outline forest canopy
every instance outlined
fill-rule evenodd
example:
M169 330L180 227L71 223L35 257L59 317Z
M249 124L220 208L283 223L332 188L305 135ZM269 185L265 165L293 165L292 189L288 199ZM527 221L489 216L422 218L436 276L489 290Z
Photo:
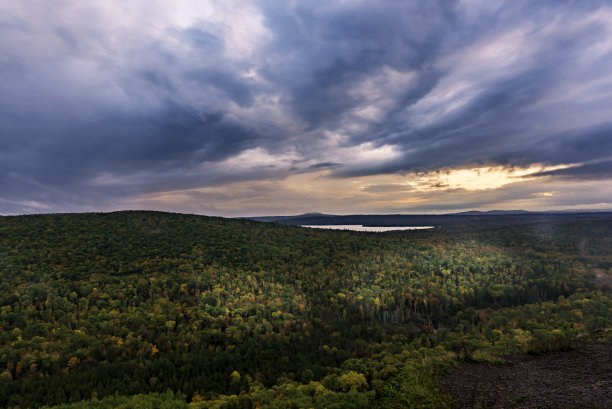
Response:
M450 399L438 386L437 379L463 361L499 361L498 355L515 352L541 352L568 349L587 339L611 340L612 220L559 220L555 222L491 226L453 226L423 231L377 233L319 230L246 220L140 211L108 213L64 214L0 217L0 406L11 408L59 407L66 408L114 407L269 408L449 407Z

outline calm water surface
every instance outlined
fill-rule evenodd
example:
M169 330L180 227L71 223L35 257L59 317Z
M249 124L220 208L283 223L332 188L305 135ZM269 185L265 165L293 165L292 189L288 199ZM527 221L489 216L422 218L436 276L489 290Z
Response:
M382 232L402 230L412 230L429 229L435 226L404 226L382 227L378 227L358 225L302 225L301 227L315 228L322 229L347 230L359 231L374 232Z

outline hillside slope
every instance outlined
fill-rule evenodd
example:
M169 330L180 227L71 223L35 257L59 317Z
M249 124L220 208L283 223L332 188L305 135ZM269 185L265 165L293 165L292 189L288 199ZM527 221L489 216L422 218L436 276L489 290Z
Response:
M577 335L588 335L610 327L612 304L607 280L612 266L612 219L491 227L451 227L431 230L378 234L341 231L323 231L250 221L150 212L133 211L104 214L79 214L0 217L0 393L0 407L36 407L117 395L130 399L181 401L194 407L409 407L416 405L444 408L451 401L437 388L436 379L463 360L494 360L492 353L535 352L568 348ZM152 395L170 390L178 394Z

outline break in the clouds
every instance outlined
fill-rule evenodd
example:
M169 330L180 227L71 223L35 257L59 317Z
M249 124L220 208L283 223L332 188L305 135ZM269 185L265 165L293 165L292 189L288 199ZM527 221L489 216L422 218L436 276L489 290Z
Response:
M148 1L6 0L0 3L0 214L145 208L227 215L294 213L313 210L331 212L421 212L465 209L518 208L534 209L612 207L612 5L602 1L329 1Z

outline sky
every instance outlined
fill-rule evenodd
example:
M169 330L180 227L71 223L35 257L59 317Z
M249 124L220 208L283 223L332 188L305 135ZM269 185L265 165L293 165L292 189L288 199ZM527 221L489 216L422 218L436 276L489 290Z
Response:
M512 210L612 209L612 3L607 1L519 0L278 1L134 0L4 0L0 2L0 214L104 211L146 209L225 216L284 215L317 212L340 214L373 213L442 213L469 210Z

